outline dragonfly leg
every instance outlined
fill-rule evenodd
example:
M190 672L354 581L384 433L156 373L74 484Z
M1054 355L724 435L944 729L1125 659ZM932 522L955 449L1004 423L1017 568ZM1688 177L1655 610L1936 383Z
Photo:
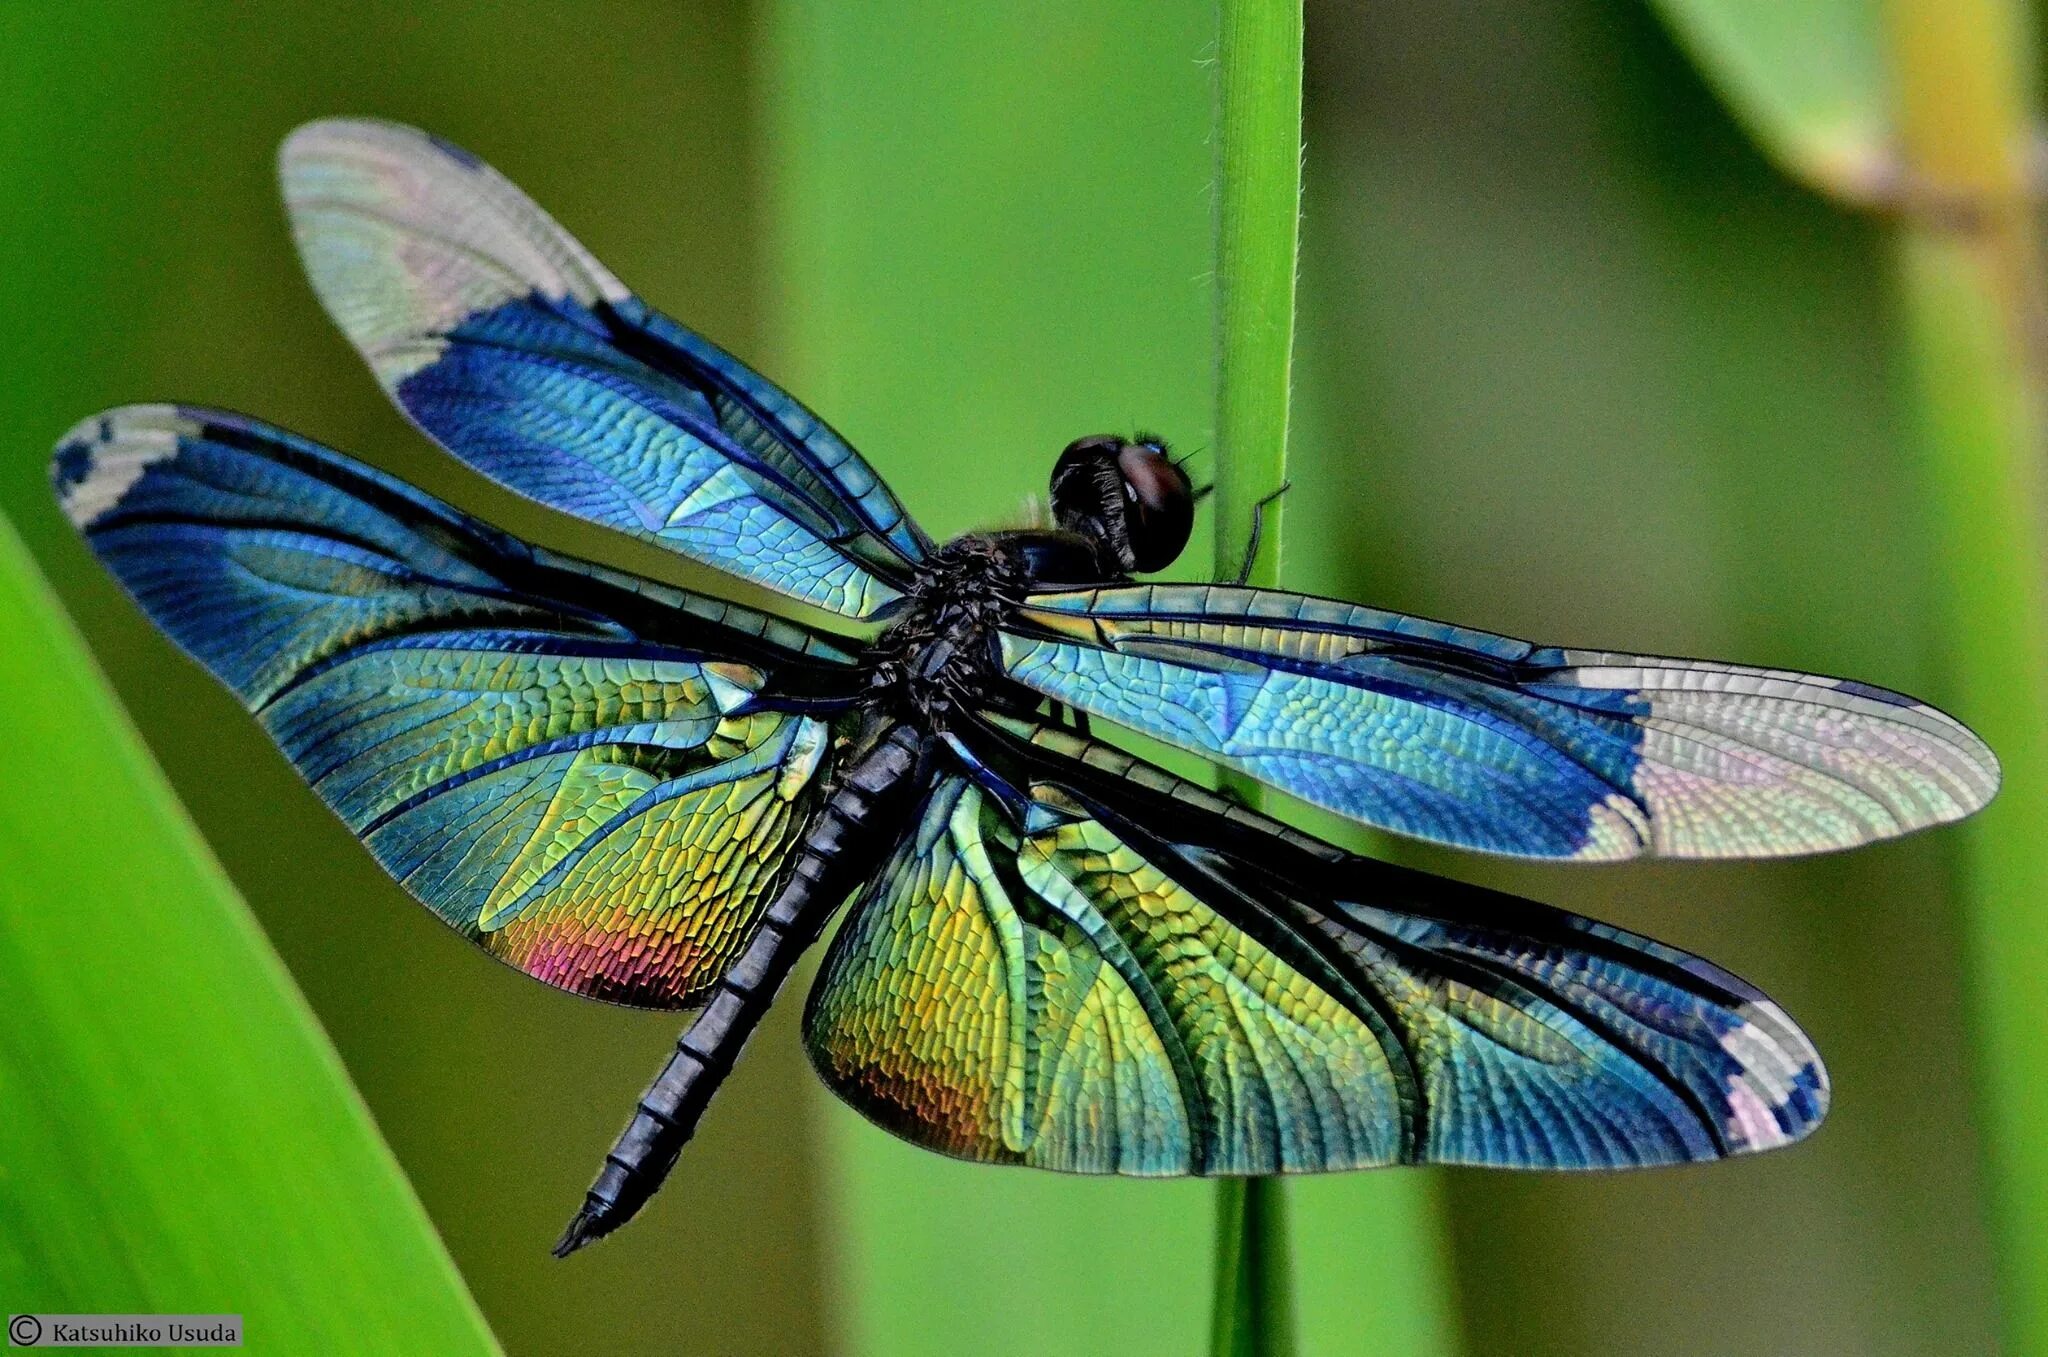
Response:
M1055 699L1047 698L1048 717L1057 725L1074 731L1084 738L1092 738L1087 714L1078 708Z
M845 769L807 832L798 859L742 955L717 982L710 1001L680 1037L666 1065L641 1098L631 1120L610 1151L583 1204L552 1251L563 1258L626 1224L660 1187L717 1090L804 951L819 937L827 920L861 877L887 856L920 792L921 737L900 726L875 741Z
M1291 488L1291 482L1283 482L1281 486L1258 501L1253 507L1250 533L1239 571L1234 581L1236 585L1242 587L1248 583L1256 561L1262 534L1264 513L1267 507L1276 501Z
M1252 808L1245 794L1236 786L1227 780L1214 789L1212 794L1234 805L1240 809L1248 810Z

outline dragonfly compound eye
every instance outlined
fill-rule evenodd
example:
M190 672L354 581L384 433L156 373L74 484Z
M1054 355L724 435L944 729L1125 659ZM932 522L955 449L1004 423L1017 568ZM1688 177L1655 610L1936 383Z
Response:
M1194 514L1194 492L1186 473L1169 459L1164 443L1148 440L1125 445L1116 459L1126 496L1125 520L1135 570L1148 573L1165 568L1178 556L1190 537Z
M1194 495L1187 475L1170 461L1164 442L1144 435L1134 442L1110 434L1078 439L1064 450L1054 468L1051 484L1052 506L1060 526L1094 539L1113 553L1126 571L1149 572L1162 569L1176 558L1188 540L1193 523Z

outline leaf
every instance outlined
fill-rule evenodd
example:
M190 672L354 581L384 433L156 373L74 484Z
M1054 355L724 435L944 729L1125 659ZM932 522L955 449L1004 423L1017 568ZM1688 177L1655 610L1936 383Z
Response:
M1790 175L1827 195L1855 204L1879 199L1894 179L1891 122L1879 7L1875 0L1652 0L1651 4L1762 150Z
M0 705L9 714L0 785L0 993L7 997L0 1052L0 1289L9 1310L102 1313L241 1313L249 1346L267 1351L471 1354L499 1349L320 1029L240 898L204 848L7 522L0 520Z

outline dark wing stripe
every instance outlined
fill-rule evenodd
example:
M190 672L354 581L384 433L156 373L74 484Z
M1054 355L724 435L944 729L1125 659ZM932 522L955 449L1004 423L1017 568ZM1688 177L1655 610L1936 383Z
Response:
M1310 973L1314 980L1371 1020L1390 1059L1398 1057L1397 1078L1403 1088L1403 1106L1412 1109L1413 1123L1403 1128L1403 1161L1428 1162L1427 1102L1416 1093L1415 1060L1398 1017L1381 990L1355 982L1345 964L1344 944L1359 945L1357 926L1373 915L1383 924L1396 916L1351 905L1342 908L1351 928L1283 894L1259 889L1259 879L1239 870L1235 880L1221 858L1196 850L1174 849L1104 806L1093 806L1099 816L1116 824L1120 834L1135 841L1151 840L1154 859L1178 858L1189 879L1211 903L1233 902L1232 920L1266 945L1289 954L1277 944L1276 932L1309 947L1322 965ZM1381 925L1370 930L1371 947L1391 961L1432 970L1521 1009L1546 1010L1571 1027L1582 1027L1636 1062L1644 1079L1660 1083L1672 1096L1689 1105L1711 1133L1717 1154L1727 1152L1703 1102L1681 1079L1635 1053L1634 1045L1612 1022L1581 1004L1561 1009L1526 983L1532 978L1473 948L1429 950L1407 942ZM1298 952L1289 958L1302 965Z
M1389 1069L1395 1099L1404 1114L1397 1127L1399 1162L1413 1162L1426 1141L1426 1103L1422 1095L1415 1054L1386 995L1371 985L1358 984L1341 948L1342 932L1333 934L1302 912L1273 910L1265 892L1252 896L1253 883L1233 879L1212 854L1175 848L1146 828L1145 817L1131 818L1083 792L1090 811L1155 862L1175 862L1186 883L1239 927L1338 1000L1368 1026ZM1205 793L1186 798L1192 806L1208 799ZM1201 790L1183 782L1180 786L1191 793Z
M408 629L477 623L495 625L550 622L548 614L497 589L468 589L419 575L387 557L358 551L316 534L178 524L155 525L130 521L95 539L97 552L182 645L254 707L273 699L303 667L342 656L362 634L388 635ZM296 592L305 606L285 612L270 605L271 597Z
M1061 911L1061 898L1028 888L1018 877L1016 900L1037 900L1083 934L1141 1004L1150 1029L1165 1051L1168 1067L1179 1090L1179 1101L1187 1116L1192 1163L1206 1166L1214 1153L1221 1129L1203 1114L1205 1108L1193 1059L1179 1030L1169 1018L1165 996L1122 938L1091 910Z
M716 425L739 446L758 456L802 447L816 464L816 472L805 460L790 463L814 486L813 508L829 519L849 512L856 522L845 534L850 542L865 532L890 545L898 570L913 566L927 555L931 544L864 460L822 420L719 347L635 298L599 305L598 314L608 319L613 340L656 370L676 379L706 386L754 424L767 439L765 447L731 425L732 413L715 416Z
M1644 1082L1654 1082L1692 1113L1692 1120L1673 1122L1673 1130L1682 1136L1704 1130L1701 1157L1718 1157L1731 1152L1718 1121L1719 1114L1684 1079L1644 1054L1631 1026L1639 1026L1595 996L1581 996L1577 1003L1560 1006L1558 992L1492 954L1456 946L1429 948L1405 942L1396 934L1375 928L1372 935L1377 948L1412 969L1429 969L1517 1008L1546 1015L1547 1020L1585 1029L1635 1066ZM1354 925L1362 922L1366 912L1354 906L1344 913ZM1334 938L1342 939L1344 928L1333 921L1324 923Z

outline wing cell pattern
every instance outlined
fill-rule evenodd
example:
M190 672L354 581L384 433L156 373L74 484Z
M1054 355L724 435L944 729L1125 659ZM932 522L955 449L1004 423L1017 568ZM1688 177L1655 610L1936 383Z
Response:
M1018 629L1003 636L1004 663L1013 677L1052 698L1191 750L1321 806L1380 827L1467 848L1540 857L1610 860L1641 856L1713 858L1779 856L1843 848L1962 818L1988 802L1999 782L1998 764L1982 741L1950 716L1899 694L1850 681L1735 665L1546 647L1391 613L1276 591L1217 586L1137 585L1031 596Z
M288 138L279 157L283 189L308 275L326 307L403 410L449 451L483 474L543 504L634 536L822 608L862 620L887 614L928 545L888 490L847 443L808 410L724 351L646 306L513 184L468 153L412 128L362 119L310 123Z
M816 1068L842 1097L886 1129L952 1156L1078 1172L1147 1175L1309 1172L1401 1163L1445 1163L1524 1168L1611 1168L1693 1161L1771 1148L1803 1137L1826 1113L1827 1080L1812 1045L1773 1002L1727 973L1677 950L1570 914L1347 855L1239 809L1106 747L1023 726L1031 751L1000 775L978 761L938 784L917 829L840 931L810 1000L806 1033Z
M839 656L782 623L535 552L390 479L295 437L236 417L170 407L132 407L86 422L59 447L55 471L60 497L92 547L159 626L239 696L310 784L403 887L471 941L547 983L582 994L656 1008L690 1004L742 948L816 799L829 760L830 728L814 716L744 710L772 663L840 663ZM616 617L522 588L537 579L557 588L577 579L601 602L650 602L699 645L649 639Z

